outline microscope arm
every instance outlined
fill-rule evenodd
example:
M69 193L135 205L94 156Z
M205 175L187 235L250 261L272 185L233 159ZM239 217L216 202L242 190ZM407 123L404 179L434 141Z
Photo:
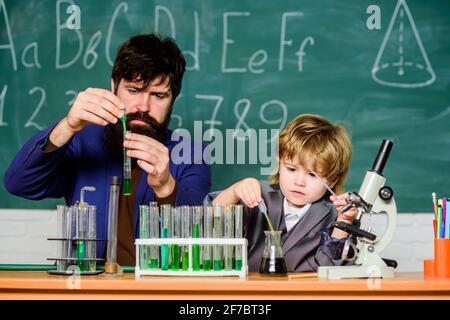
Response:
M376 252L382 252L391 241L394 235L396 226L396 217L397 213L395 200L393 196L390 200L384 200L378 197L373 204L372 211L377 214L381 214L383 213L387 215L387 228L383 236L378 238L375 242Z

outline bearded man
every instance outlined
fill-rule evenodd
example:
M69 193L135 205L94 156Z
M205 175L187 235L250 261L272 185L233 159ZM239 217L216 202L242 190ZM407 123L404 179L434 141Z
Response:
M64 118L32 137L20 150L5 173L4 182L7 190L11 193L28 199L59 198L64 197L67 205L72 205L79 201L80 191L83 186L93 186L97 191L85 193L85 201L97 207L97 239L107 239L109 185L111 176L117 176L123 183L123 147L132 161L132 196L121 195L119 203L117 262L121 265L135 265L135 254L134 241L139 235L139 205L155 201L159 204L186 205L199 205L210 190L211 182L210 168L208 164L191 156L191 161L180 161L172 158L171 151L176 144L168 127L174 102L180 91L185 68L185 60L174 40L153 34L133 36L122 44L118 51L112 71L111 91L98 88L89 88L79 93L74 103ZM97 257L105 258L106 242L98 242L97 247ZM131 131L124 138L121 118L126 114L127 118L126 127ZM198 149L191 140L191 150Z

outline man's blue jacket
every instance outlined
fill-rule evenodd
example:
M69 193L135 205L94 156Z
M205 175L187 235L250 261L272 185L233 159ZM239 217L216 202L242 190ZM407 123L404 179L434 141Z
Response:
M15 157L6 172L4 178L5 187L12 194L33 200L64 197L67 205L71 205L80 200L80 189L85 186L94 186L97 190L93 192L85 192L84 201L97 207L97 239L107 239L108 221L109 186L111 176L117 176L122 180L122 163L110 156L103 142L103 138L105 127L94 125L89 125L79 132L65 145L47 153L42 150L50 133L56 125L56 123L37 134L27 141ZM211 181L210 166L203 161L203 148L201 142L195 142L186 137L176 136L172 142L172 133L169 129L164 144L169 148L170 164L170 173L177 182L176 195L176 205L201 205L204 197L210 192ZM139 204L147 204L155 199L154 191L147 185L147 175L144 171L140 176L135 196L134 217L134 223L135 239L138 233ZM104 257L106 250L106 242L97 242L97 257ZM180 148L181 144L187 148ZM122 140L116 142L122 144Z

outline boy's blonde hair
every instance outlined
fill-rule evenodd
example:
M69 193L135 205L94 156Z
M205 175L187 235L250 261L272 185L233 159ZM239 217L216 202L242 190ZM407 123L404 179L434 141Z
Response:
M352 153L351 139L346 130L343 126L331 123L325 118L318 115L309 114L305 114L297 117L289 122L279 135L279 161L286 160L296 161L306 168L309 163L313 168L307 168L313 170L323 178L325 178L336 193L340 194L344 192L344 183L347 177ZM279 169L275 174L270 177L271 183L279 183Z

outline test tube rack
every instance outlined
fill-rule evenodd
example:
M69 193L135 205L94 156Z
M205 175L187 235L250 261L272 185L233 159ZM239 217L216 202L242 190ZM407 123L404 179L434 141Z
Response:
M149 239L136 239L135 243L136 249L136 260L135 277L139 278L144 275L182 276L238 276L242 279L246 277L248 273L247 254L247 239L243 238L153 238ZM242 262L241 270L203 270L195 271L192 266L193 260L193 245L225 245L241 246ZM189 265L188 270L162 270L158 268L150 269L144 269L140 268L140 251L141 247L150 246L173 245L174 244L188 246L189 256Z
M105 260L100 258L86 257L82 258L62 256L57 258L47 258L48 261L56 261L57 265L64 264L63 268L58 267L56 270L48 270L48 273L52 274L67 275L77 274L82 275L97 275L103 273L103 270L97 270L95 266L94 269L87 267L88 270L82 271L78 264L89 265L92 263L102 262ZM99 239L88 239L66 238L49 238L46 240L53 241L60 241L59 246L67 246L76 247L76 242L83 241L84 243L93 242L106 241ZM67 243L67 245L63 244Z

